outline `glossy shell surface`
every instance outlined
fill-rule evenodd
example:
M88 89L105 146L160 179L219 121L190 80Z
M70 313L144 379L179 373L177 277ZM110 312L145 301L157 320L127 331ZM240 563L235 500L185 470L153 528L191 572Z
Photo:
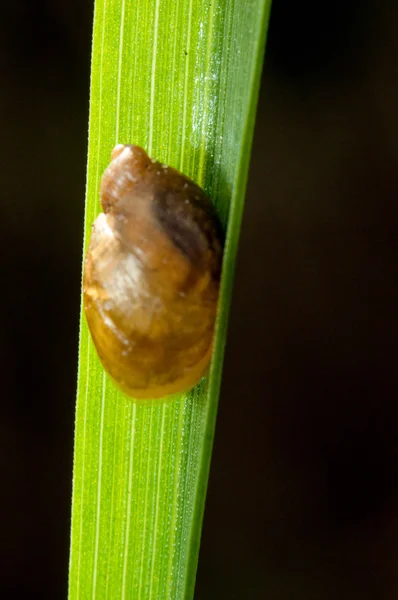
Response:
M211 357L218 298L222 258L222 231L212 204L203 191L196 184L173 168L151 160L141 147L130 145L118 145L113 149L111 161L102 178L100 196L103 211L94 222L84 270L83 288L85 313L94 344L104 368L123 392L134 399L157 398L189 390L199 381L206 371Z

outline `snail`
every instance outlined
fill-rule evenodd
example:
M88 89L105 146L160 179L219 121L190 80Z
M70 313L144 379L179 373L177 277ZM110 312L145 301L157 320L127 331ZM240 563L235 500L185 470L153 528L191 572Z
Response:
M113 149L110 162L101 180L100 199L103 211L94 222L84 267L83 286L84 309L89 329L100 360L105 370L124 393L134 399L153 399L188 391L196 385L206 372L211 358L218 299L223 249L223 234L215 209L203 190L191 180L173 168L150 159L140 146L119 144Z

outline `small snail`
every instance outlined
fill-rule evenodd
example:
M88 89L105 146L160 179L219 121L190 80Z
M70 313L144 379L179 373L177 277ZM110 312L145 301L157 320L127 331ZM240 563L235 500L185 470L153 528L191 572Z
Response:
M211 201L195 183L173 168L151 160L143 149L134 145L118 145L112 150L111 161L102 178L100 196L103 211L94 222L85 264L83 284L84 308L91 335L103 367L125 394L138 399L157 398L189 390L201 379L210 361L217 308L223 248L221 227Z

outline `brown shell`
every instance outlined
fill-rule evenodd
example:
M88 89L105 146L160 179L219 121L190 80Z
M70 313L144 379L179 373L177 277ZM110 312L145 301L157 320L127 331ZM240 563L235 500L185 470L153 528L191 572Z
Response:
M220 225L211 203L203 191L194 183L175 169L151 160L142 148L132 145L119 145L114 148L111 161L102 178L100 198L103 211L93 225L91 239L85 263L83 287L85 312L92 338L103 366L123 392L134 398L156 398L189 390L201 379L210 361L217 307L222 258L222 234Z

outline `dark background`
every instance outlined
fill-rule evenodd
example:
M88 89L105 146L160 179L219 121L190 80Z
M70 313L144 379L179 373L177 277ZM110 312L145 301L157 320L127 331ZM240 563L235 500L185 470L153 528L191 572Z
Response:
M394 0L337 0L331 4L313 0L274 0L236 279L221 400L195 598L206 600L396 599L398 592L398 408L397 404L398 260L398 6ZM92 3L88 0L14 0L3 7L0 28L1 305L0 351L2 368L0 422L0 598L66 598L83 212L85 180Z

